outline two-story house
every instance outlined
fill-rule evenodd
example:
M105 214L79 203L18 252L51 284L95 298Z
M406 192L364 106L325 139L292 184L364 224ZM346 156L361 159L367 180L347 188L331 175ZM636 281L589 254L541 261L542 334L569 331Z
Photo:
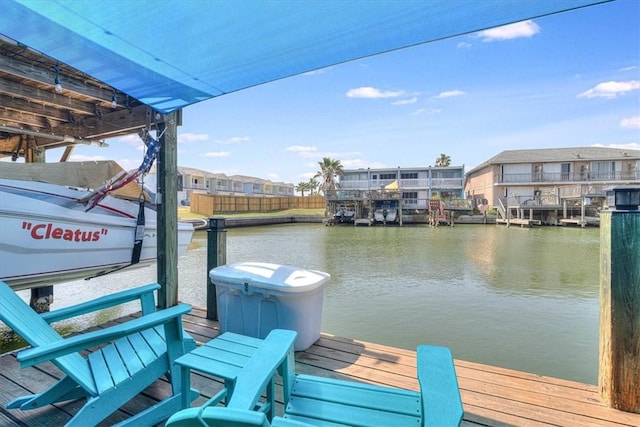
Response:
M595 208L600 207L605 197L605 188L617 185L640 185L640 150L630 150L600 147L575 147L567 148L513 150L504 151L467 172L464 187L467 198L473 199L476 205L486 205L501 209L505 207L534 207L540 210L566 209L568 205L587 205ZM543 214L541 220L546 220Z
M294 196L294 185L289 183L279 182L274 182L254 177L239 175L228 176L222 173L212 173L193 168L183 167L178 167L178 201L182 204L188 204L192 194L228 195L245 196Z
M403 210L428 210L428 200L436 197L443 200L460 199L464 197L463 187L464 165L460 166L438 167L431 166L407 168L375 168L344 170L339 179L340 190L347 194L357 192L364 195L368 192L388 189L392 188L400 193Z

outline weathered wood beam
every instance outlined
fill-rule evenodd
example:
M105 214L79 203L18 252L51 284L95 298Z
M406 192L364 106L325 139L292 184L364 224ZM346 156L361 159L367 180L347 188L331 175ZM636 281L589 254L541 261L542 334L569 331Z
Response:
M57 93L53 91L6 80L0 80L0 92L6 95L9 99L18 98L26 99L33 103L47 105L62 109L73 111L76 113L87 115L94 115L97 107L95 102L82 101L76 98L71 97L69 93ZM13 101L3 106L9 108L13 108ZM106 111L108 107L99 107Z
M50 105L43 104L29 101L22 98L16 98L9 96L0 94L0 105L7 109L11 110L45 117L61 122L66 122L69 118L68 112L61 111L61 110Z
M157 161L157 167L158 175L157 180L161 203L157 211L158 234L157 239L157 278L161 288L158 293L158 304L161 309L177 305L178 294L177 247L178 243L177 214L177 130L179 113L173 112L165 116L165 122L159 124L158 129L161 135L160 142L161 146Z
M99 117L92 116L76 118L76 122L72 124L67 124L56 126L50 130L56 134L69 135L85 138L96 139L106 138L135 133L146 126L146 112L148 107L144 105L139 105L130 110L120 110L104 113Z
M54 92L54 85L56 74L53 68L47 69L29 64L14 58L10 58L6 56L0 56L0 72L10 75L17 79L29 80L36 83L50 87L49 91ZM63 72L58 75L64 91L72 92L77 95L81 95L90 98L94 101L102 103L106 106L110 104L113 96L113 91L109 89L100 87L88 83L84 80L79 80L67 75Z
M41 129L48 129L48 123L45 117L39 116L34 114L0 109L0 124L15 126L32 128L36 130Z
M607 406L623 411L640 413L640 211L613 210L600 212L600 339L599 387L602 400Z

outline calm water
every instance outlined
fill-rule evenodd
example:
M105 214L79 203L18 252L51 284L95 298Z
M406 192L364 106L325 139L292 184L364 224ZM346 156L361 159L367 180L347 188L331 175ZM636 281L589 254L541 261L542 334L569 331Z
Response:
M322 331L338 335L410 349L423 342L449 346L457 358L590 383L597 383L598 346L599 230L551 227L527 229L472 225L434 228L425 226L381 227L324 226L313 224L230 229L227 234L227 262L264 261L326 271L333 276L325 291ZM87 281L78 281L56 286L56 308L91 298L94 292L105 293L155 280L155 267L147 267ZM197 232L191 247L179 264L180 300L194 305L205 306L206 232ZM103 321L122 312L111 311L84 321Z

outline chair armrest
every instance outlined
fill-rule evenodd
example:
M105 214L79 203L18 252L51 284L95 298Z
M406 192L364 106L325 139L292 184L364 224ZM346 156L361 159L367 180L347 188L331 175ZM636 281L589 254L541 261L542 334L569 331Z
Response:
M253 409L262 393L278 368L284 363L294 363L293 348L297 333L290 330L276 330L270 332L263 342L237 376L231 397L226 405L230 408L245 409L249 410Z
M182 333L181 316L191 310L190 305L181 304L124 323L111 326L107 328L81 334L45 345L23 351L18 354L17 359L23 368L31 366L69 354L83 350L158 326L168 324L172 322L177 322L177 330Z
M205 426L209 425L220 426L231 425L235 426L256 427L261 427L270 426L264 413L247 410L241 410L232 408L218 407L206 407L204 408L191 408L179 411L171 416L166 422L165 427Z
M417 351L417 371L421 394L424 426L455 426L460 424L464 413L451 351L445 347L426 345L419 345Z
M127 290L104 296L72 306L41 314L41 316L46 322L51 323L115 306L139 299L141 302L143 314L146 314L151 311L149 305L155 308L155 302L153 292L161 287L156 283Z

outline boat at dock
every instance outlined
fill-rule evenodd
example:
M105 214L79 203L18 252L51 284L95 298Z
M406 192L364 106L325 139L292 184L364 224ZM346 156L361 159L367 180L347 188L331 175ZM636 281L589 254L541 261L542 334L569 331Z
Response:
M130 266L144 266L156 261L158 232L155 205L139 200L128 200L108 195L87 211L86 199L93 193L88 190L41 182L0 178L0 279L16 289L23 289L101 275ZM178 255L185 254L193 233L193 225L186 222L177 222Z
M398 207L394 204L388 203L384 203L378 205L374 211L374 217L375 221L383 224L392 223L396 222L398 218Z
M335 221L341 223L353 223L356 213L353 207L348 206L342 204L337 207L336 212L334 216Z

